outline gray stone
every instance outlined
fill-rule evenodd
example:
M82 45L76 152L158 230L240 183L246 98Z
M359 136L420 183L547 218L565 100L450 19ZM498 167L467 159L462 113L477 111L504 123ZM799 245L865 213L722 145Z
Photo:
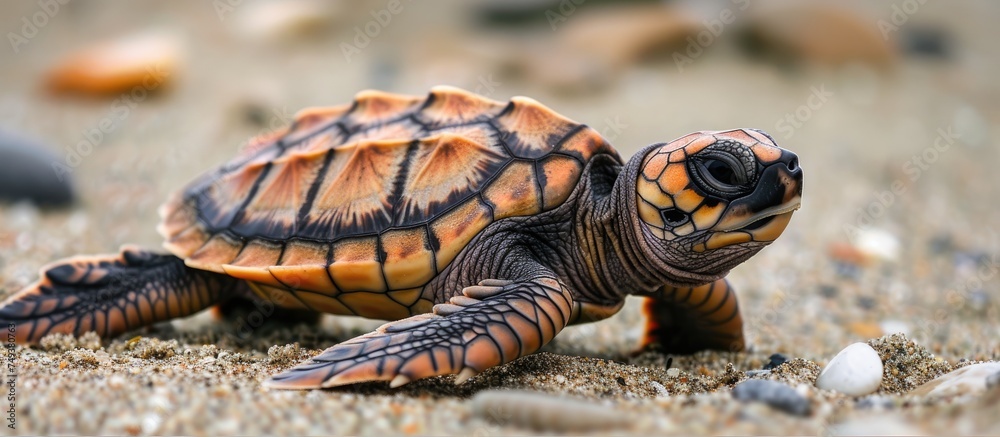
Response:
M774 408L799 416L808 415L812 409L808 400L798 393L791 387L776 381L750 379L736 386L732 392L734 398L746 402L762 402Z
M992 389L1000 387L1000 371L998 371L987 377L986 381L986 385L987 389Z
M9 132L0 130L0 201L30 201L41 206L63 206L72 203L75 197L70 175L72 168L67 163L65 158L53 153L36 140Z

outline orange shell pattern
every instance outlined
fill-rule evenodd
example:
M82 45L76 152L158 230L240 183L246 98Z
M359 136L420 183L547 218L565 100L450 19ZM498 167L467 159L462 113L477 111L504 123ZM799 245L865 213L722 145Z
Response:
M236 159L204 175L161 207L160 233L166 238L165 246L192 267L219 272L250 281L258 291L294 291L291 305L322 311L392 319L426 311L431 303L421 301L421 288L442 271L479 232L497 219L541 213L561 205L574 189L587 162L596 154L609 154L619 159L616 151L594 130L565 118L530 98L516 97L505 104L450 87L436 87L424 98L369 91L359 93L351 105L300 111L290 128L252 141Z

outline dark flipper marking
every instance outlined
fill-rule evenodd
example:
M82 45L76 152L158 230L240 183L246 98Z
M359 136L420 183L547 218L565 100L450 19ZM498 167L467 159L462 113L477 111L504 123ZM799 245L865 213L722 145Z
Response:
M315 358L272 378L264 384L270 388L291 389L307 389L337 386L367 381L391 381L392 388L417 379L440 375L458 374L458 383L487 369L535 352L554 337L572 318L573 301L569 291L553 278L536 279L506 284L494 281L467 288L465 293L452 299L450 303L437 305L433 314L425 314L386 324L373 332L331 347Z
M105 338L157 322L192 314L214 304L231 293L239 281L224 275L186 267L183 260L171 255L161 255L131 247L124 247L119 255L78 256L43 267L40 280L6 299L0 306L0 325L14 325L16 340L20 343L35 343L49 333L67 333L77 335L93 330Z

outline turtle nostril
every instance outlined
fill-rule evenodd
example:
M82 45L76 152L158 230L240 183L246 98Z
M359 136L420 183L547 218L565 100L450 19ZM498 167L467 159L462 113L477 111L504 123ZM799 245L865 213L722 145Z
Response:
M797 157L793 158L788 162L787 167L789 171L794 172L799 168L798 164L798 160Z

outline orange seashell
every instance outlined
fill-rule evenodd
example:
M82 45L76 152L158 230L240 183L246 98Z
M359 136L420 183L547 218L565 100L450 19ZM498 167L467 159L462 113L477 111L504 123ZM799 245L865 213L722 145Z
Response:
M128 92L132 92L135 98L160 90L172 79L177 68L180 50L178 42L173 38L160 34L140 34L98 44L69 55L51 69L47 76L47 87L55 93L75 93L97 95L114 95Z

